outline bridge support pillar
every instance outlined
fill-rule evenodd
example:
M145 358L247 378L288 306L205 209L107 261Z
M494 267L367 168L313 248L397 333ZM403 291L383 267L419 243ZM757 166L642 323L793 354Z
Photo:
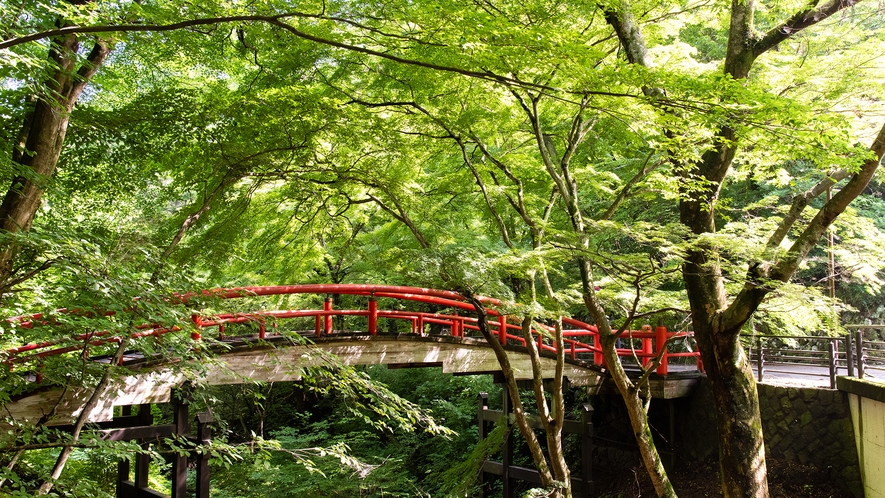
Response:
M182 455L176 452L172 464L172 475L171 498L186 498L187 494L187 454ZM174 430L175 436L183 437L189 433L190 426L188 418L188 412L189 400L183 390L173 394L175 401L173 406L174 418Z
M136 489L148 489L150 456L144 453L140 453L135 456L134 483ZM140 404L138 411L138 423L143 426L149 426L153 424L153 418L151 414L151 404ZM150 444L141 440L141 447L146 450Z
M210 477L209 454L203 451L197 459L196 474L196 498L210 498ZM212 434L210 424L215 421L211 414L209 412L197 414L197 432L196 437L199 444L207 445L211 442Z
M107 437L112 440L138 440L145 450L151 441L157 441L167 437L176 437L180 440L186 438L199 445L210 444L212 433L210 425L214 420L210 413L197 414L197 432L195 436L189 436L190 424L188 412L189 401L185 391L178 390L173 393L174 405L174 423L165 425L154 425L150 404L139 405L138 412L135 416L131 416L131 407L124 407L122 418L115 419L117 429L109 429ZM149 488L150 455L139 453L134 458L134 479L130 481L130 460L124 460L118 463L118 476L116 490L116 498L158 498L167 496ZM188 454L180 455L176 453L172 467L171 498L184 498L190 496L197 498L210 498L210 471L208 454L203 453L195 458L196 468L196 495L189 495L187 488Z
M509 389L506 384L502 384L502 411L505 418L505 423L508 427L508 433L504 441L502 449L502 457L503 471L502 475L503 483L503 494L504 498L513 498L513 489L511 485L510 472L512 466L513 456L512 428L510 419L510 415L512 411L512 405L510 397Z
M479 481L482 498L489 496L490 488L488 474L500 476L503 481L503 498L513 498L515 489L512 481L523 481L540 484L541 480L537 470L513 465L513 446L509 430L501 448L502 462L485 460L482 464ZM588 404L583 406L581 420L566 420L563 427L563 434L578 434L581 439L581 478L572 477L571 481L573 496L589 498L593 495L592 466L592 440L594 432L592 422L593 408ZM488 393L480 393L477 418L479 440L481 441L488 436L488 423L497 421L506 416L505 422L508 426L512 425L510 414L511 403L507 387L503 385L503 407L502 411L488 410ZM540 429L544 426L538 417L529 416L529 424L536 429Z
M581 428L581 451L582 473L581 488L572 494L578 495L581 491L584 497L588 498L593 495L594 490L592 476L592 439L594 436L594 428L592 423L593 407L589 404L582 405Z
M487 437L487 431L486 422L487 418L485 412L489 410L488 401L488 393L482 391L478 396L478 412L477 416L478 426L478 441L481 442ZM487 495L487 488L488 484L486 480L486 472L481 468L479 473L478 482L480 490L480 497L485 498Z
M139 453L134 456L134 469L132 468L130 460L121 460L118 464L118 476L116 490L116 498L122 498L152 496L153 491L149 490L148 483L150 458L147 454ZM137 427L147 427L152 425L151 404L140 404L136 415L132 416L132 406L122 406L122 419L129 420ZM149 443L143 442L139 445L146 449ZM134 470L133 480L129 480L131 470Z

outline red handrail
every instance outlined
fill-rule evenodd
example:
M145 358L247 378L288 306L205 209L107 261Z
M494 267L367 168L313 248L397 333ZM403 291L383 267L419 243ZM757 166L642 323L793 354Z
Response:
M429 323L447 326L451 336L463 338L468 331L478 331L477 318L458 315L457 310L476 311L464 296L452 291L413 287L355 284L308 284L304 285L262 286L215 289L176 295L175 300L186 303L198 296L226 299L295 294L309 294L326 295L322 310L273 310L220 314L210 317L192 316L196 330L190 336L199 341L205 328L218 327L220 337L224 338L224 324L244 323L253 321L259 324L259 339L265 339L265 320L271 318L276 329L276 320L301 317L315 317L315 333L317 337L333 334L333 316L367 316L367 330L370 335L377 335L378 318L405 320L411 321L413 333L424 333L424 325ZM702 369L698 352L670 353L665 345L669 338L692 335L687 332L670 332L659 326L653 332L649 325L642 330L628 331L621 338L641 340L641 348L617 348L618 355L638 357L644 366L660 354L661 360L656 372L665 376L668 372L668 359L678 357L697 357L698 368ZM102 338L112 333L105 331L80 334L66 340L47 341L8 349L6 363L11 365L79 350L87 345L95 346L120 341L119 337ZM566 353L575 360L582 354L592 354L594 364L605 366L597 327L570 317L563 317L563 324L570 327L563 331ZM503 303L499 300L487 297L479 297L480 302L493 307L485 310L490 317L489 324L501 344L516 343L526 346L520 325L508 323L507 316L492 308ZM377 298L388 298L434 305L455 309L454 314L378 309ZM369 296L366 310L334 310L332 294ZM29 329L39 325L54 325L42 313L8 318L7 322ZM130 337L158 336L181 330L180 326L164 328L151 323L135 327L140 330ZM533 328L533 339L540 351L556 351L555 345L544 343L545 335ZM554 328L543 324L536 324L550 334ZM73 341L81 344L48 349ZM80 313L78 310L59 310L59 313ZM116 312L103 312L103 316L113 316ZM515 329L519 334L509 333Z

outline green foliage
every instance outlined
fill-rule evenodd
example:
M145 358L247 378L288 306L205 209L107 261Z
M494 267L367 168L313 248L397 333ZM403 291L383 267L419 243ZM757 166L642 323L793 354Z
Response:
M339 439L329 448L311 448L306 446L329 437L320 424L306 428L313 432L302 433L293 429L285 429L273 434L277 442L272 446L267 446L249 462L231 468L215 472L218 495L223 497L274 496L354 496L411 496L411 478L398 467L401 462L386 457L381 454L365 455L366 448L379 445L378 437L370 433L353 432L332 439ZM363 453L363 461L357 461L345 453L344 439L348 440L354 451Z
M490 433L461 460L440 475L440 495L445 496L472 496L477 489L476 485L483 462L499 451L506 441L510 434L509 427L503 423L504 418L500 418Z
M378 429L385 429L396 426L406 430L413 430L419 427L434 435L444 437L452 435L452 431L446 427L438 424L434 417L427 411L387 389L384 385L372 381L368 374L346 365L336 365L332 368L326 367L313 367L303 369L306 387L324 394L334 392L341 398L344 408L367 424ZM322 354L322 350L317 349L317 354Z
M744 288L748 267L783 255L796 230L776 249L765 244L793 200L836 169L857 170L883 111L885 81L873 62L885 51L883 20L875 5L861 2L846 13L788 38L758 60L749 79L736 81L722 73L729 14L723 3L635 2L632 7L649 47L650 67L629 64L598 3L532 1L481 3L426 1L339 2L235 1L51 2L0 2L0 37L4 42L67 23L73 25L163 25L197 18L280 14L279 21L223 22L170 31L104 32L82 37L81 60L95 36L107 40L114 50L74 108L56 175L40 179L12 160L20 128L53 67L46 39L0 50L0 161L0 179L7 182L20 173L47 186L31 232L0 234L0 246L15 246L17 283L0 304L6 316L44 311L57 325L28 329L0 323L0 348L47 340L78 347L72 337L89 330L127 333L135 323L177 324L193 311L212 312L217 302L177 305L165 299L174 292L224 285L335 282L396 283L454 289L514 300L539 319L586 312L576 259L591 261L591 285L615 326L632 312L653 314L676 324L688 320L685 285L679 272L686 252L703 249L721 267L729 294ZM283 493L303 479L306 493L328 491L328 483L307 469L317 453L292 458L302 447L333 448L313 468L342 483L342 493L415 493L436 491L422 474L400 472L420 461L434 476L468 449L413 429L445 432L435 419L464 436L471 402L439 380L391 391L375 385L365 372L330 362L327 367L305 371L307 392L276 386L248 386L216 395L233 446L257 435L269 454L250 455L250 470L230 475ZM772 333L838 333L840 322L885 319L882 303L885 215L880 185L874 185L834 226L838 303L823 297L827 252L821 243L788 285L761 282L775 289L749 327ZM677 202L705 191L711 183L687 173L713 146L711 139L723 126L733 130L740 149L714 205L716 231L693 237L679 222ZM45 360L43 374L52 385L94 386L105 370L72 353ZM182 331L158 341L138 339L129 347L170 358L205 360ZM339 404L336 422L305 418L279 406L287 396L326 397ZM807 5L791 0L757 7L754 29L762 34ZM377 465L372 482L352 480L340 459L362 452L368 465ZM0 402L31 387L18 373L3 372ZM314 303L294 297L262 300L261 305L294 309ZM116 312L113 319L54 311L59 307ZM407 452L408 444L432 449L420 458ZM90 355L111 354L114 344L95 346ZM577 204L568 206L564 192L573 186ZM41 466L23 486L33 486L45 470ZM396 438L397 455L379 450ZM46 437L23 426L17 436ZM554 177L566 167L569 175L559 184ZM665 96L645 96L652 89L665 89ZM384 380L408 385L407 376Z
M455 377L441 373L439 369L416 369L388 370L383 367L370 367L367 372L375 383L388 383L392 395L402 396L432 411L434 418L455 430L447 439L406 428L383 428L350 410L351 401L347 395L333 392L308 402L303 411L292 413L288 420L279 420L280 428L270 430L270 440L253 440L255 452L240 463L215 471L213 479L221 496L335 496L435 496L444 495L442 474L454 476L451 471L454 462L460 462L476 443L475 426L477 391L496 388L486 377ZM279 398L266 407L269 414L285 408L286 398ZM222 414L229 406L225 404L218 407Z

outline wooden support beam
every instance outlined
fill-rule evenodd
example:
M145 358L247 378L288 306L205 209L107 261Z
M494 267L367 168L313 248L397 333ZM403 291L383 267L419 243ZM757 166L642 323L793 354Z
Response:
M585 403L580 421L566 420L563 426L563 434L580 434L582 458L581 477L571 477L573 496L590 498L593 494L594 488L592 477L592 440L594 433L592 423L593 407ZM513 496L512 481L523 481L540 484L540 477L537 471L512 465L512 444L508 436L502 449L502 462L484 461L480 470L479 480L482 498L488 495L488 481L484 478L485 473L501 476L503 480L503 497L509 498ZM488 410L488 393L480 393L477 414L480 442L487 437L487 424L494 422L507 415L508 425L513 424L513 414L509 413L510 402L506 387L503 390L503 411ZM529 423L534 428L542 430L543 426L539 418L529 416Z
M171 498L187 498L187 454L182 454L176 453L172 460L172 469ZM180 393L172 396L177 399L173 406L175 433L176 436L181 437L188 435L189 431L188 402L187 397Z
M129 441L139 439L155 439L172 436L176 433L176 425L172 424L164 425L153 425L104 430L100 431L101 439L112 441Z
M593 406L585 403L582 407L581 427L580 434L581 434L582 472L581 486L572 488L582 491L585 497L589 497L593 495L594 487L592 469L592 453L594 430L592 423Z
M116 498L126 498L128 489L127 484L133 488L134 488L134 484L130 480L130 459L125 459L118 462L118 471L116 493Z
M204 451L197 459L196 472L196 498L210 498L210 478L209 455ZM205 445L211 442L212 435L211 424L214 420L211 414L205 412L197 414L197 443Z
M480 392L478 396L478 411L477 415L478 429L478 441L481 442L486 438L486 413L489 409L488 400L488 393L484 392ZM478 481L480 489L480 498L486 498L488 490L488 484L485 478L485 473L480 469Z

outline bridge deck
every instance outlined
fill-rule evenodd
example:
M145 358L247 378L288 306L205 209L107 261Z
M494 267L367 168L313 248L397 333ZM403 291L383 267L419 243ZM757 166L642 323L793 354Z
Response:
M593 392L606 392L607 376L597 326L569 317L561 316L562 351L557 351L555 325L541 320L533 322L527 336L518 320L503 313L501 300L477 296L478 306L453 291L411 287L351 284L311 284L206 290L195 294L174 295L172 303L187 304L196 294L212 301L214 308L223 308L227 300L263 299L275 296L314 295L307 305L322 296L323 309L288 309L223 312L216 310L205 316L188 309L192 319L159 325L139 315L137 319L147 321L124 330L101 325L49 340L37 340L4 351L9 369L32 374L35 390L4 405L3 409L17 421L34 421L55 406L54 424L66 424L81 411L92 390L42 385L42 366L46 358L93 359L112 350L127 334L136 350L140 341L162 342L164 337L180 337L189 333L195 349L220 344L215 356L205 361L149 358L128 352L123 362L133 370L118 378L88 417L91 422L110 419L114 406L168 402L171 388L188 381L211 385L253 382L299 381L303 368L334 363L333 356L348 365L379 364L398 366L440 366L445 373L476 374L501 371L493 350L482 336L476 306L484 307L484 326L503 346L519 379L532 379L532 365L525 345L540 349L542 377L553 378L557 352L566 359L564 374L573 386L582 386ZM625 330L617 353L626 361L657 365L650 385L653 396L668 398L688 395L702 369L691 333L646 325L639 330ZM52 315L72 313L99 319L115 317L117 311L60 310L46 315L39 313L6 319L23 331L61 324ZM352 309L334 309L335 296L347 296ZM335 323L363 331L359 333L332 330ZM309 333L293 333L312 321L315 328ZM412 331L410 335L385 335L382 330ZM251 334L258 330L258 336L230 338L231 334ZM677 365L683 361L693 364L684 371ZM303 337L311 337L315 345L304 344ZM48 337L44 332L34 337Z
M114 406L136 405L146 403L164 403L170 400L171 389L188 381L209 385L217 385L256 382L279 382L300 380L303 368L334 364L333 355L344 365L381 364L402 367L441 367L445 374L487 374L501 371L494 353L482 339L468 337L400 335L334 334L312 339L313 344L297 344L287 337L269 337L260 342L257 337L239 338L226 341L225 348L209 363L159 361L136 354L127 355L124 365L133 369L131 374L118 378L89 416L89 421L95 422L111 420ZM90 392L84 389L43 388L14 400L4 407L9 416L20 422L34 422L58 402L57 413L48 425L68 424L79 414ZM571 385L584 387L591 393L615 392L605 370L589 362L566 358L564 373ZM670 398L688 395L700 376L696 371L676 372L666 376L653 376L650 383L653 397ZM532 366L524 347L508 345L506 351L519 379L531 379ZM542 355L543 377L552 378L555 366L555 355L551 352Z

